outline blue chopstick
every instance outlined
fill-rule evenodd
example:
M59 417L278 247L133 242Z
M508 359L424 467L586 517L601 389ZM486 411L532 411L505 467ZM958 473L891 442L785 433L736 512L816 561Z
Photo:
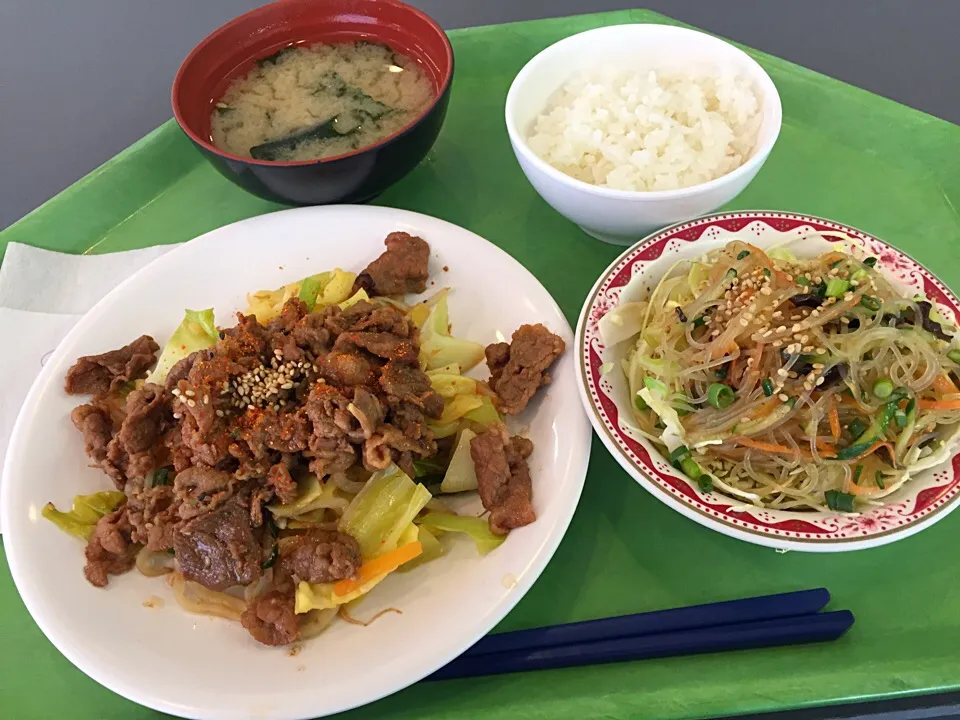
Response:
M462 656L429 676L427 680L440 680L608 663L664 657L828 641L838 639L854 624L854 618L850 610L839 611L702 628L698 629L559 646L536 650L517 650L469 657Z
M465 658L510 651L538 649L658 633L669 633L753 621L769 620L817 613L829 603L830 595L826 588L807 590L678 608L497 634L484 637L459 657Z

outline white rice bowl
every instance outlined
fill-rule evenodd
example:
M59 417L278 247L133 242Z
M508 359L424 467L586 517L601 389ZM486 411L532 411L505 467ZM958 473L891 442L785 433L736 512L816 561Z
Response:
M720 177L743 165L756 150L759 130L763 120L762 101L749 75L713 65L682 68L643 68L608 65L579 71L555 93L535 121L527 142L532 151L550 165L573 178L598 186L627 191L672 190L702 184Z

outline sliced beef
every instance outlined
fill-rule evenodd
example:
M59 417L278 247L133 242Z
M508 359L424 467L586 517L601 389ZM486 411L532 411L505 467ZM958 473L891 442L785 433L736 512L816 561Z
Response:
M360 350L364 350L382 359L405 364L414 365L418 364L418 351L416 345L409 339L388 333L380 332L357 332L351 331L339 335L333 349L335 353L356 353Z
M538 389L551 381L547 371L552 364L565 350L564 340L548 331L542 324L520 326L514 333L510 344L501 343L488 346L486 350L487 363L491 373L490 385L498 396L500 410L506 414L515 415L523 411Z
M407 365L391 361L386 364L382 371L379 384L387 395L412 404L423 410L426 415L436 418L442 414L444 404L442 397L433 390L429 377L416 365Z
M311 583L329 583L354 577L362 563L359 545L351 536L335 531L315 529L304 534L296 536L293 541L283 547L277 565L277 572Z
M429 245L422 239L404 232L393 232L385 239L386 251L366 268L358 277L354 291L363 288L372 296L393 295L425 292L428 279Z
M365 301L360 301L343 311L337 306L327 308L320 314L325 328L334 336L347 332L384 332L406 338L413 336L414 328L409 317L398 309L389 305L380 305Z
M266 328L270 333L278 333L289 334L305 316L309 315L309 311L305 302L295 297L286 301L283 306L279 315L267 323Z
M218 509L206 513L180 526L174 537L174 549L180 570L185 577L213 590L222 590L235 585L246 585L259 579L261 572L261 549L252 529L250 515L239 502L227 502Z
M169 371L165 380L165 387L168 391L178 387L180 382L187 379L191 370L198 361L208 362L214 355L214 350L210 349L206 349L194 352L176 363Z
M107 458L107 447L113 436L112 420L108 411L98 403L80 405L71 412L71 419L76 428L83 434L85 452L98 466Z
M296 500L298 492L297 484L293 479L287 466L282 463L277 463L271 467L267 477L267 483L281 503L288 504Z
M127 495L128 519L132 527L131 538L133 542L146 546L148 550L156 552L165 551L173 548L175 531L181 520L178 511L178 502L172 485L166 484L147 487L140 481L132 481L124 488Z
M352 402L347 407L348 412L355 417L359 426L364 439L369 439L374 433L385 417L385 412L382 404L378 398L370 392L362 388L356 388Z
M532 523L536 518L532 503L532 484L526 459L533 450L533 444L527 439L516 437L510 438L503 427L495 427L479 435L471 441L471 454L477 473L479 495L484 508L490 512L489 523L491 531L497 534L506 534L512 529Z
M122 469L126 478L142 478L166 463L168 453L162 439L173 420L164 388L154 384L147 384L127 395L126 416L107 450L108 457L114 465Z
M375 386L377 379L377 368L369 358L355 352L346 352L334 351L325 355L318 362L319 373L321 377L338 386Z
M308 448L312 428L306 415L301 412L278 412L271 410L263 410L243 419L250 426L241 430L239 436L245 440L256 458L267 457L270 451L287 453L300 452Z
M187 520L209 512L221 506L234 495L238 481L233 474L201 465L197 465L186 469L176 475L173 486L181 518Z
M290 334L298 346L309 351L315 357L322 355L329 349L330 341L330 332L324 326L324 318L319 314L308 314L297 323Z
M105 587L108 583L108 576L121 574L129 570L134 564L137 548L131 541L132 527L128 519L126 505L102 517L96 525L85 550L86 563L84 569L85 578L96 587Z
M263 644L273 646L285 645L296 641L300 636L299 620L295 612L295 596L289 592L285 593L277 590L272 590L255 598L241 616L241 623L257 641Z
M66 374L65 391L70 394L104 395L118 388L126 382L143 378L156 361L156 353L159 349L158 345L151 337L143 335L125 347L98 355L80 357Z

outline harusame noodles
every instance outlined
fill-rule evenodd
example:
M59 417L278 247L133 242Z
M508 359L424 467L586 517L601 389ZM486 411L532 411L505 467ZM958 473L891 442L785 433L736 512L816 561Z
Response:
M261 60L245 75L233 81L212 111L211 134L214 146L236 155L270 161L294 161L331 157L369 146L407 126L425 112L435 98L434 86L415 61L383 45L358 42L290 47Z
M622 304L600 321L606 344L631 343L621 365L629 387L636 429L661 447L664 454L705 492L719 491L749 505L780 510L830 510L853 512L885 501L917 472L945 460L953 446L960 417L960 350L956 326L924 296L905 296L876 268L877 258L835 250L802 260L783 247L767 252L739 238L697 260L677 262L645 301ZM841 233L827 233L834 239L849 240Z

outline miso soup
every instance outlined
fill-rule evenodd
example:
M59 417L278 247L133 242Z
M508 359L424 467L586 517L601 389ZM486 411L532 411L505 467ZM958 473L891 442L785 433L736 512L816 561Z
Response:
M297 161L336 156L371 145L407 126L428 109L436 95L431 81L415 61L383 45L358 42L289 47L259 61L249 73L233 81L213 110L211 121L211 140L216 147L236 155L269 161Z

